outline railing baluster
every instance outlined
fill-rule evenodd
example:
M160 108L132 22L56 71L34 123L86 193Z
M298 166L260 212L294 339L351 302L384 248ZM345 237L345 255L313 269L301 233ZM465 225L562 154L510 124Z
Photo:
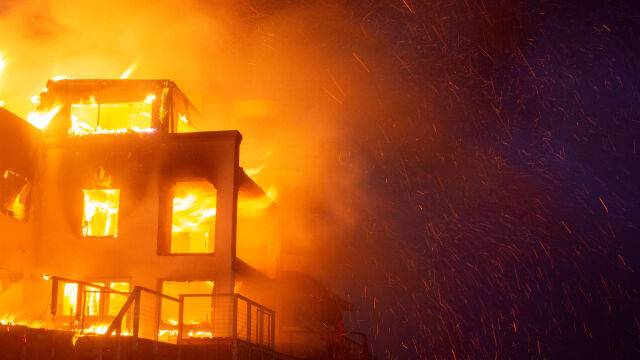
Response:
M179 345L182 341L183 337L183 330L184 310L184 304L185 296L183 295L179 295L179 308L178 313L179 311L178 317L179 315L178 324L178 337L177 342Z
M271 312L271 332L270 330L271 337L271 341L270 346L273 348L275 348L275 312Z
M232 294L233 308L233 312L232 316L233 320L232 327L232 336L233 340L237 340L237 325L238 305L238 296L234 294L233 296Z
M51 313L54 317L55 316L57 312L58 302L59 282L57 278L53 278L52 284Z
M134 304L133 325L133 329L134 347L136 347L139 335L140 315L140 300L141 296L140 295L141 293L140 288L136 287L134 291Z
M247 335L246 337L248 342L251 342L251 314L252 306L250 302L246 302L247 304L247 325L246 327L247 331Z

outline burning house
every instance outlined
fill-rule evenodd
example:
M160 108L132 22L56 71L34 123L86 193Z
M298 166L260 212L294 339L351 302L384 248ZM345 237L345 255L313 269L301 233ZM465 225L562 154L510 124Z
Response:
M321 358L368 359L366 339L342 328L341 314L352 307L306 275L282 270L282 247L278 234L278 206L239 166L241 134L237 131L212 131L176 84L167 80L87 80L65 79L48 82L39 100L39 114L28 119L31 124L0 107L0 320L3 324L0 343L5 352L34 358L44 350L54 359L82 355L119 358L154 356L161 358L234 358ZM45 341L31 333L41 327L51 336L69 340Z

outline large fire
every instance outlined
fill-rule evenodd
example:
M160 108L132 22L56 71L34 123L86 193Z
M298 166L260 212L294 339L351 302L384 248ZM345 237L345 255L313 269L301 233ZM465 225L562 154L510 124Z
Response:
M83 190L84 196L83 233L84 236L110 236L117 237L120 189L101 189L99 190Z
M214 251L215 220L217 195L215 187L212 184L205 181L198 182L178 182L174 188L172 219L172 230L171 253L210 253Z
M58 106L46 112L41 112L35 111L28 114L26 120L31 124L41 130L47 127L52 119L59 112L61 107Z
M39 129L47 130L56 126L60 118L67 117L70 126L64 130L68 136L83 136L100 134L151 133L161 128L154 121L166 105L164 92L160 91L120 102L105 98L99 94L55 101L46 103L47 95L54 93L54 85L48 82L41 95L32 97L31 102L38 105L41 110L29 113L26 120ZM73 331L77 333L76 337L87 334L105 334L132 293L130 282L106 281L102 282L60 282L57 312L52 319L32 321L28 320L18 321L15 315L7 314L0 319L1 324L23 324L29 326ZM171 188L171 229L170 250L171 254L197 254L214 253L218 194L215 185L205 179L198 181L179 181ZM81 232L84 237L118 237L121 193L118 185L112 185L111 178L101 167L92 184L82 189L83 203ZM213 322L213 281L183 281L163 283L163 293L176 297L180 294L210 294L211 296L184 298L183 337L209 339L214 337ZM237 218L242 219L257 219L273 205L278 191L272 186L267 192L239 193L237 205ZM178 308L176 304L166 304L162 299L162 322L156 329L159 341L175 342L178 336ZM175 112L171 129L161 130L177 133L196 131L191 119L192 113L182 109ZM18 218L24 215L24 204L27 191L22 189L7 206ZM120 78L128 78L138 64L134 63ZM246 172L251 176L259 175L264 166ZM57 75L52 82L62 82L70 78ZM123 321L122 336L130 334ZM238 292L240 283L236 283L233 291ZM131 317L128 312L125 316L130 324ZM45 280L52 279L45 275Z
M157 97L151 93L144 101L123 103L113 103L99 104L95 102L95 98L91 97L88 104L71 104L71 127L68 134L78 136L92 134L104 134L123 133L131 131L136 132L152 132L156 130L151 127L151 115L153 102Z

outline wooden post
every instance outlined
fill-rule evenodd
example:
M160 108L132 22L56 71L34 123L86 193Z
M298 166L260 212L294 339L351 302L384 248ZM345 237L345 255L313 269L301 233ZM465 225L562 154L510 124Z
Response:
M263 342L263 310L259 308L257 312L258 318L258 324L257 328L258 332L257 337L257 343L262 346Z
M137 359L138 338L139 336L140 314L141 292L140 288L136 287L134 290L135 295L134 303L133 326L133 343L132 347L134 359Z
M183 336L183 326L184 306L184 299L185 299L184 295L179 295L179 312L178 317L179 315L178 322L178 334L177 345L181 344Z
M233 312L232 317L233 321L232 328L232 337L235 341L237 338L237 334L238 306L238 298L237 294L230 295L233 297Z
M247 327L246 325L247 333L247 338L246 340L251 343L251 302L248 302L247 300Z
M108 298L110 293L106 292L103 288L99 288L99 308L98 313L100 321L103 321L108 304L107 301Z
M272 312L271 315L271 326L270 337L271 335L270 341L271 339L271 344L270 344L272 348L275 348L275 331L276 323L275 316L276 316L275 312Z
M57 312L58 303L58 299L59 283L57 278L53 278L52 284L51 307L51 316L55 316Z
M76 283L78 284L76 296L76 310L75 317L76 321L79 321L81 316L84 312L84 294L85 286L84 284Z

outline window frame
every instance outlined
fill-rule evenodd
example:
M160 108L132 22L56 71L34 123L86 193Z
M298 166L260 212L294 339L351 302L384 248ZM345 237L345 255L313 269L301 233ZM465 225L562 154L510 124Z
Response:
M4 207L4 204L0 204L0 212L18 221L28 222L30 213L32 192L33 192L33 185L32 181L28 177L24 175L19 171L13 168L7 168L1 169L0 176L0 201L7 190L5 188L5 186L8 186L5 181L7 177L6 173L12 173L16 176L24 179L24 185L20 189L16 195L16 200L20 195L26 187L26 194L24 204L23 217L21 218L17 216L14 212Z
M172 230L173 210L173 203L175 186L179 183L184 182L207 182L211 184L216 191L216 212L220 205L219 201L220 197L218 188L214 182L209 178L200 176L196 176L178 177L166 182L159 187L158 228L157 251L157 256L214 256L216 252L216 230L218 226L218 214L216 213L215 219L213 225L213 234L214 244L212 252L186 253L171 253Z
M122 205L121 203L122 193L122 188L90 188L88 189L82 189L82 207L81 216L80 237L87 239L117 239L119 231L120 223L120 217ZM93 191L106 190L118 190L118 211L117 215L118 219L118 222L116 226L116 235L108 235L104 236L94 235L84 235L85 209L85 190Z

